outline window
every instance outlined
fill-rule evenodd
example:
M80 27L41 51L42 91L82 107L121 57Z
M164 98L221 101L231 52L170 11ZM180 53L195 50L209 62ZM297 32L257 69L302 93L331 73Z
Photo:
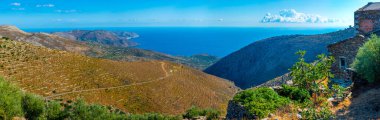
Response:
M347 68L347 64L346 59L345 57L339 57L340 68L342 69L346 69Z

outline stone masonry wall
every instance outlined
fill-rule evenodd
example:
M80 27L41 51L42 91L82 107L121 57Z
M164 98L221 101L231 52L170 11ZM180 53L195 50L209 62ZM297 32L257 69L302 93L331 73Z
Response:
M351 65L355 59L357 53L359 48L366 42L367 38L363 37L365 36L358 35L354 37L328 46L328 50L331 54L336 60L332 65L332 72L335 76L335 78L342 79L347 78L347 76L345 76L347 72L344 72L344 69L340 68L340 65L339 58L342 57L346 58L346 63L348 68Z
M358 31L360 34L364 34L365 35L372 32L379 30L380 30L380 11L372 10L370 11L356 11L354 16L355 20L354 26Z

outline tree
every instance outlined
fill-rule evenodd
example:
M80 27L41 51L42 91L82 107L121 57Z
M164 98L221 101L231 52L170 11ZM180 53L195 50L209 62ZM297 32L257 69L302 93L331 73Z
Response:
M368 42L367 42L360 48L359 49L355 59L352 65L352 66L356 71L359 74L364 77L367 81L372 82L374 82L380 80L380 39L378 36L374 35L372 35Z
M323 80L325 80L329 78L334 77L332 73L331 72L331 66L334 61L334 58L330 56L331 57L328 57L323 54L317 56L318 60L317 60L312 63L306 63L304 57L307 51L300 51L296 53L296 54L300 55L299 60L299 61L295 63L291 69L290 68L291 72L290 76L293 78L293 81L298 87L312 91L318 91L320 88L322 84Z

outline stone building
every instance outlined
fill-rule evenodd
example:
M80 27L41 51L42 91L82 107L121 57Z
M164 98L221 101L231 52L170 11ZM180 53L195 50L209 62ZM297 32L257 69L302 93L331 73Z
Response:
M332 72L334 73L335 77L339 79L349 80L353 77L349 74L348 70L352 70L353 69L349 69L355 58L359 48L367 41L371 34L375 34L380 35L380 2L371 2L359 9L354 13L355 19L355 21L354 26L357 31L357 35L354 37L332 44L328 46L328 50L331 54L331 55L335 57L336 61L332 66Z

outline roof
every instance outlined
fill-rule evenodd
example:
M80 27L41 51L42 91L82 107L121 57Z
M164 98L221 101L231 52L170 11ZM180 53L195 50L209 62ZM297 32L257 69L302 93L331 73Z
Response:
M369 3L358 10L356 11L369 11L376 10L380 10L380 2L369 2Z

